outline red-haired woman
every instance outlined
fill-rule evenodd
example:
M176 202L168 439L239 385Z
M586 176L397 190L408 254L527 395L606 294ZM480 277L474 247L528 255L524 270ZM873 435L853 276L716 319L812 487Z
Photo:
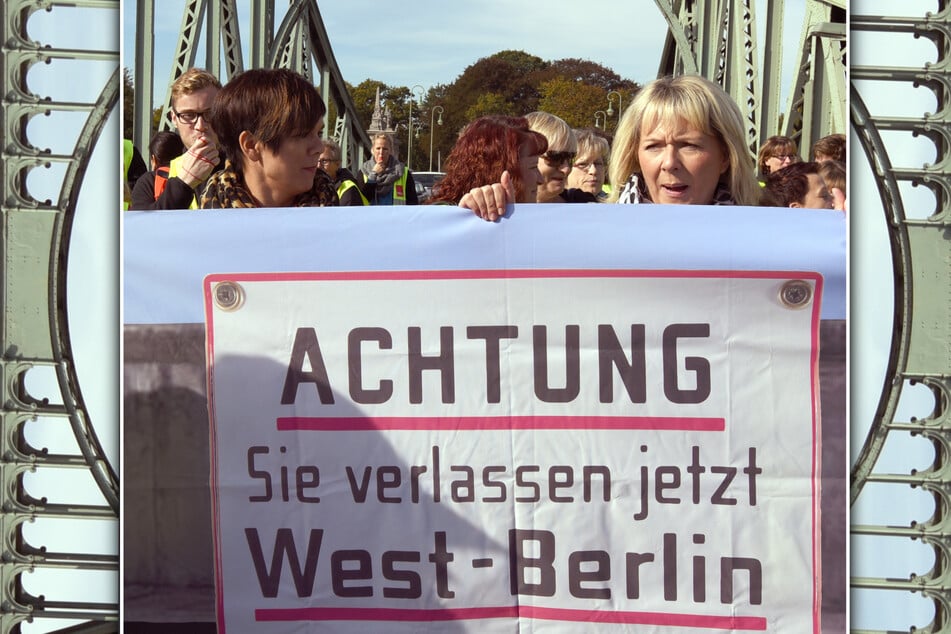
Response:
M469 123L462 131L446 161L446 175L435 187L431 203L453 204L473 209L489 207L487 201L504 200L506 190L509 194L508 199L520 203L535 203L538 186L542 181L538 166L538 157L547 150L547 141L544 136L529 129L527 120L522 117L491 115L479 118ZM498 215L504 214L504 208L500 208Z

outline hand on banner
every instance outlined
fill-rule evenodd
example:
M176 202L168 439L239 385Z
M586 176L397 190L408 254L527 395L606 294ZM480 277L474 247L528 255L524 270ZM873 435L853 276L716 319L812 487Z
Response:
M514 183L508 171L503 171L499 182L471 189L469 193L465 194L459 203L460 207L472 210L475 214L488 221L496 221L504 215L508 204L515 204L515 188Z

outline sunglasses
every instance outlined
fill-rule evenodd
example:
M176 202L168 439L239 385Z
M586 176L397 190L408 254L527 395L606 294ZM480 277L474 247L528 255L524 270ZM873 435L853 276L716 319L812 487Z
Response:
M563 151L556 152L550 151L541 155L542 157L549 165L553 167L565 165L571 165L572 162L575 156L575 152Z

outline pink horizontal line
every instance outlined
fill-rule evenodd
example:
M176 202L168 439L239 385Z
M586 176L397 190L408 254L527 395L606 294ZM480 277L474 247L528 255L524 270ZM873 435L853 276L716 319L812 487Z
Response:
M585 416L493 416L471 417L429 417L279 417L276 421L278 431L376 431L381 430L404 431L451 430L570 430L584 429L605 430L725 431L725 418L675 417Z
M528 606L500 606L502 607L431 609L360 608L321 608L255 609L255 620L259 622L270 621L359 621L424 622L506 618L522 618L580 622L591 622L652 625L756 631L766 631L767 622L766 617L699 615L670 613L544 608Z

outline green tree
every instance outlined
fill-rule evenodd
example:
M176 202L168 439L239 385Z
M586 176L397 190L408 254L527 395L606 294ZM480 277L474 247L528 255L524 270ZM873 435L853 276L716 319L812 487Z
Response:
M548 68L549 64L537 56L531 55L520 50L504 50L490 57L504 62L511 66L518 72L523 74L527 74Z
M542 97L539 102L539 110L545 111L560 117L573 128L589 127L595 124L595 112L604 110L607 105L606 91L598 86L575 82L560 76L543 83L540 87Z
M477 101L470 106L466 112L466 118L470 121L482 116L495 114L510 115L520 115L524 113L515 112L512 103L507 100L503 94L496 92L490 92L479 95Z
M618 74L604 66L591 61L574 58L567 58L552 62L545 71L552 76L557 76L587 85L600 87L606 92L612 90L630 90L636 88L636 84L632 81L622 79Z
M123 67L123 109L122 113L123 131L123 139L132 139L134 128L134 97L135 89L131 72L127 67Z
M398 155L405 159L410 98L413 98L413 119L419 126L419 135L413 134L413 167L429 166L430 144L434 157L447 157L462 127L477 117L489 114L523 115L534 110L546 110L563 118L573 127L591 127L594 123L594 113L609 109L608 93L615 90L621 98L621 105L626 107L639 88L638 84L595 62L572 58L550 62L520 50L505 50L472 63L452 83L433 87L423 97L421 104L406 86L390 86L370 78L355 86L348 86L362 125L367 130L371 120L377 88L379 88L382 106L389 109L392 125L397 129ZM607 122L606 132L614 132L619 114L617 95L613 95L613 111ZM443 125L436 125L432 110L437 105L443 108L442 115ZM328 113L328 126L333 124L333 113ZM433 167L439 164L434 158Z
M537 86L531 79L537 71L546 68L547 62L521 51L508 50L479 60L466 68L456 81L447 87L441 104L446 109L443 116L446 129L449 133L438 147L443 156L447 155L456 136L463 126L473 119L472 114L524 114L537 109L539 94Z

